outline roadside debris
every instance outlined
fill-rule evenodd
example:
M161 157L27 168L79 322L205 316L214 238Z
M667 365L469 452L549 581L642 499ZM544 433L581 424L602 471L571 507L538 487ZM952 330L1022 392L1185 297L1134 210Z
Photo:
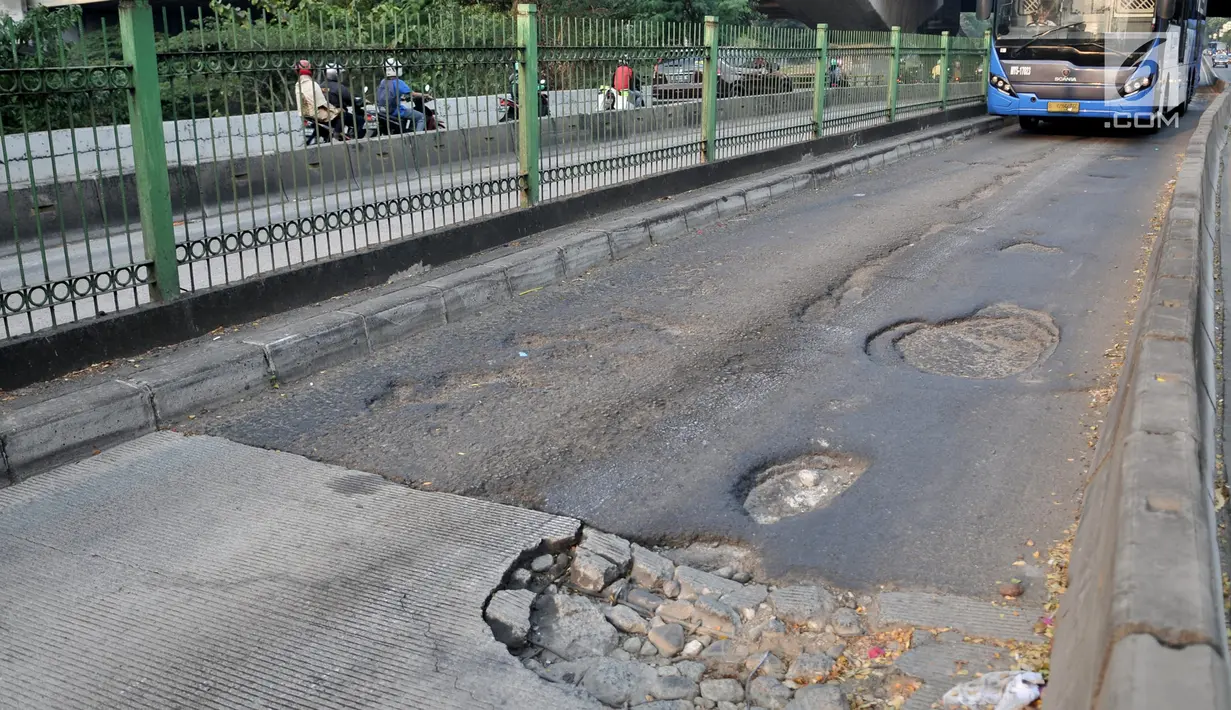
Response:
M980 678L955 686L942 697L942 705L947 710L1022 710L1040 697L1040 687L1044 682L1041 674L1036 672L1014 671L1001 671L985 674Z

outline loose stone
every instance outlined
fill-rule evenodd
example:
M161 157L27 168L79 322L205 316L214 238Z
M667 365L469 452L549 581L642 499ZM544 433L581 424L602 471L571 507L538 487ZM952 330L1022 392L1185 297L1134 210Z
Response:
M752 575L745 571L737 571L732 575L732 579L737 582L744 584L748 583L752 579Z
M533 574L528 570L523 568L515 569L510 577L509 586L510 589L523 589L529 587L533 581Z
M612 601L620 600L624 597L628 584L626 580L621 578L616 580L603 589L600 595L603 598Z
M656 612L664 602L663 598L645 589L639 588L633 588L626 593L625 599L631 604L652 613Z
M631 636L624 641L621 645L622 649L630 653L638 653L643 643L643 640L635 636Z
M765 676L761 676L752 680L748 689L748 699L753 703L768 710L784 710L792 696L792 691L776 679Z
M706 709L707 710L712 710L718 705L715 701L702 697L694 698L694 703L697 707Z
M730 566L724 566L714 571L714 575L727 579L731 579L735 571Z
M598 555L610 561L616 566L618 575L623 575L628 571L632 561L630 543L622 538L608 533L600 532L587 527L583 532L581 541L578 547L579 551L587 551Z
M645 635L650 629L647 620L633 610L623 605L609 606L605 611L605 616L611 624L624 633Z
M782 681L787 675L787 665L777 656L771 653L767 656L763 653L750 656L745 662L746 669L750 672L756 669L756 674L769 676Z
M705 680L700 683L700 690L702 697L715 701L738 703L744 700L744 690L740 682L734 679L725 678Z
M731 607L746 619L752 618L761 604L767 599L768 591L764 585L747 585L734 592L723 595L720 600Z
M692 618L694 607L692 603L687 601L673 601L662 604L658 609L657 614L665 620L669 621L680 622L687 621Z
M648 641L653 644L661 655L668 658L679 654L685 646L685 637L683 627L679 624L669 624L649 630Z
M713 597L701 596L696 601L691 619L700 624L703 629L712 633L729 636L735 635L740 630L742 623L738 613L728 605Z
M682 565L675 568L675 580L679 582L681 588L680 599L693 600L700 596L709 596L720 597L725 594L733 593L741 589L742 585L732 581L704 571Z
M682 675L695 682L699 682L706 669L705 665L697 661L680 661L673 666L678 669Z
M658 654L657 648L648 639L643 643L639 653L642 656L654 656Z
M663 676L659 675L650 685L649 694L658 699L674 700L685 699L690 700L698 695L698 685L689 679L680 675L672 676Z
M681 584L673 579L662 584L662 590L665 596L669 598L674 599L678 597L681 591Z
M863 631L859 618L855 611L847 608L843 608L837 610L833 615L831 621L835 633L840 636L845 637L861 635Z
M835 663L834 659L824 654L802 654L792 663L787 674L791 679L795 679L805 683L814 683L824 680L833 668Z
M569 580L572 585L581 590L589 593L598 594L609 584L619 576L619 570L615 563L602 556L590 551L579 549L572 562Z
M823 629L837 607L836 601L828 591L821 587L806 585L779 588L769 594L769 600L779 618L789 625L805 625L814 630Z
M659 588L665 583L673 579L674 571L674 564L668 559L646 548L634 544L631 551L632 555L632 568L631 579L639 585L651 589Z
M573 660L595 656L604 656L618 645L618 632L606 620L595 603L585 598L566 594L542 595L535 603L536 620L529 640L536 645L548 650L567 660Z
M553 556L546 554L534 558L530 564L530 568L533 572L540 573L546 572L551 567L554 562Z
M786 706L786 710L849 710L849 703L845 695L838 686L831 684L812 685L799 689L790 703Z
M485 615L496 639L508 646L516 647L525 644L530 630L530 621L531 611L535 598L535 593L524 590L502 590L495 593L486 611Z
M687 642L681 652L682 655L686 657L695 657L702 653L705 648L703 644L698 640L694 639Z
M621 661L607 658L598 660L585 673L580 686L605 705L620 707L627 702L637 702L651 685L656 676L654 670L637 661Z

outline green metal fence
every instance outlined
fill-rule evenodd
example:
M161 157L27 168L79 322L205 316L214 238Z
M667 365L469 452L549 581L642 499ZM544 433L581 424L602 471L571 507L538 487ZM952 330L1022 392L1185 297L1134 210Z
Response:
M267 272L400 240L453 224L655 174L983 100L986 44L978 38L733 26L540 17L524 4L511 16L470 13L419 17L375 12L360 20L337 11L272 17L231 10L151 10L145 0L125 0L119 24L88 32L77 24L78 42L62 42L63 22L13 36L0 53L0 145L8 196L0 211L0 318L5 339L254 277ZM341 82L354 96L333 122L305 121L298 110L298 61L310 62L312 79L328 90L324 69L341 67ZM389 117L377 104L378 86L397 78L424 96L406 106L434 110L433 121L418 131L413 117ZM611 88L631 72L630 92ZM349 140L331 140L340 128Z

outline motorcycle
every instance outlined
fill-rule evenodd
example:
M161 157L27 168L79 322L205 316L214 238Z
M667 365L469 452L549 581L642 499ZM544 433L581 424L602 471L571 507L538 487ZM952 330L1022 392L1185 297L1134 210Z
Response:
M644 93L642 97L634 98L632 92L627 90L617 91L609 86L601 86L599 92L599 111L624 110L638 108L645 106Z
M497 122L502 123L510 121L517 120L519 112L519 107L517 102L511 94L507 97L500 97L498 98L500 116ZM550 116L550 109L548 96L546 86L546 80L541 79L539 82L539 118Z
M370 137L382 134L389 135L396 135L414 132L414 121L409 117L395 117L378 111L375 106L369 105L365 110L366 135ZM435 97L430 95L431 86L424 86L424 95L413 97L410 105L425 116L425 131L445 130L447 126L443 120L439 118L435 109Z

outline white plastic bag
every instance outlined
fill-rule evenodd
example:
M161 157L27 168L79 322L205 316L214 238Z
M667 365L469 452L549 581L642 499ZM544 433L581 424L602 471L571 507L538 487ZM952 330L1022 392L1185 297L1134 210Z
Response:
M1022 710L1040 697L1040 686L1044 683L1040 673L1023 671L1000 671L986 674L980 678L958 685L947 692L942 699L943 707L947 710Z

